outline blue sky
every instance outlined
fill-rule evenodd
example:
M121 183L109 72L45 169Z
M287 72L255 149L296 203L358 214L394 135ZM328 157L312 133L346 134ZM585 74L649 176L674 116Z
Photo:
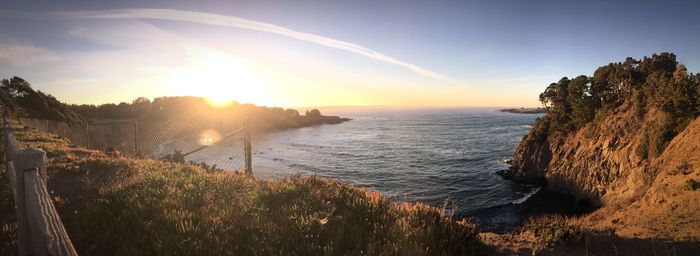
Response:
M589 75L599 66L631 56L637 58L659 52L675 52L692 73L700 71L700 3L678 1L321 1L30 1L16 1L0 5L0 76L20 75L36 87L71 103L94 103L128 101L139 96L183 95L188 94L211 97L229 97L236 100L268 105L403 105L458 106L536 106L538 93L548 84L563 76ZM212 24L212 14L282 27L293 33ZM196 12L199 20L182 20L182 12L168 13L168 19L162 19L163 9ZM206 80L212 85L187 87L200 80L202 73L221 78ZM134 17L134 9L149 8L148 14L161 17ZM129 18L94 18L114 11ZM242 68L230 72L215 65L230 65ZM85 11L97 11L85 18ZM303 39L293 38L304 32ZM227 56L221 60L210 56ZM232 77L227 73L244 74Z

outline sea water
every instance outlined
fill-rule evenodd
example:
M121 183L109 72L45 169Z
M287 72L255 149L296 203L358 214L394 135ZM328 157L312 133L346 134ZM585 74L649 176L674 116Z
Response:
M518 144L528 132L535 119L542 115L504 113L494 109L450 108L446 109L346 108L342 109L321 109L322 113L352 118L352 120L341 124L315 126L257 135L253 140L253 166L255 175L260 178L282 178L297 173L333 178L379 192L399 202L420 202L439 207L446 205L454 213L456 218L476 218L484 231L505 231L517 225L523 220L523 210L518 206L526 201L529 196L539 191L538 187L520 185L503 179L494 173L508 168L507 160L511 158Z

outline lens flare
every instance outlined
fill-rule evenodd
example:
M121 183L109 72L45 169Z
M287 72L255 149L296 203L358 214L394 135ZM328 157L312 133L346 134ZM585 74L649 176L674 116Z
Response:
M198 144L203 145L212 145L219 141L222 137L220 133L218 131L211 129L209 129L202 132L199 137Z

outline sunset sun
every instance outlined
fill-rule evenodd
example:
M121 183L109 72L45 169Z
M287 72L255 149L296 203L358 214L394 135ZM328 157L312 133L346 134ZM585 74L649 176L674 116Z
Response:
M204 97L211 106L220 107L226 106L234 102L260 104L270 103L270 95L264 77L249 64L236 58L225 52L200 46L184 45L183 47L190 58L186 66L178 67L156 68L162 75L162 84L180 94Z

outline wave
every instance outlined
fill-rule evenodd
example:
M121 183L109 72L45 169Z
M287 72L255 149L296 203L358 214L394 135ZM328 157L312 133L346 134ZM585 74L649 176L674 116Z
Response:
M540 191L542 187L538 187L532 190L527 193L522 197L513 201L512 204L518 205L523 203L527 201L530 197L534 195Z
M304 171L314 173L319 173L323 171L322 169L315 167L310 165L293 163L288 166L293 170L300 171Z

